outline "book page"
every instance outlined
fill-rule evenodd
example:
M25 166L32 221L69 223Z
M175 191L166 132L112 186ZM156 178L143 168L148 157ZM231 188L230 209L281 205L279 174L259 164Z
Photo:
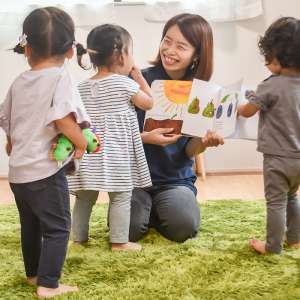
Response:
M152 109L146 112L145 116L144 131L150 131L157 128L174 128L172 133L179 134L181 133L183 121L183 113L186 109L189 96L192 85L191 81L163 80L154 80L151 86L152 95L154 100L154 104Z
M194 79L189 97L188 102L183 115L183 120L182 133L188 135L199 137L205 136L207 130L212 130L214 122L215 108L217 104L219 98L221 87L218 85L210 82Z
M223 137L226 137L233 134L235 130L236 125L237 113L237 107L241 94L241 90L242 80L239 81L226 87L222 88L219 100L216 109L214 120L214 129L217 133Z
M258 124L259 117L259 113L256 113L255 115L249 118L239 117L237 118L235 131L232 135L228 136L228 138L233 139L257 140ZM248 102L243 96L242 98L239 103L239 104L243 104Z

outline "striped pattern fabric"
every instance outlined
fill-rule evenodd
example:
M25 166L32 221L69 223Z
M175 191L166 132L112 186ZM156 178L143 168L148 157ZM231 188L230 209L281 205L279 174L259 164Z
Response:
M96 127L96 132L100 136L101 144L101 152L93 154L85 154L80 165L79 171L74 175L68 177L69 187L71 192L78 190L92 190L114 192L127 191L131 190L135 187L144 187L151 186L151 182L150 175L144 152L139 130L135 109L131 101L131 97L137 93L139 89L138 84L131 79L125 76L115 74L104 78L96 80L86 80L79 85L79 91L85 107L91 119L92 125Z

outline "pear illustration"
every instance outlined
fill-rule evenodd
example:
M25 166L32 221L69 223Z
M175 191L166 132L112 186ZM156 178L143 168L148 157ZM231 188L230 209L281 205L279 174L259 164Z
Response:
M196 97L195 97L190 104L188 108L188 112L192 114L196 114L199 113L200 109L200 102L198 98Z
M215 110L213 102L212 103L213 99L211 102L209 102L205 108L202 113L203 116L209 118L213 118L214 116L214 112Z

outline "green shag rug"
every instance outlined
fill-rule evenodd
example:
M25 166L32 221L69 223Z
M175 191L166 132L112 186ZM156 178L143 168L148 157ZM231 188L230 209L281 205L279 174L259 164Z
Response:
M90 242L85 246L78 246L70 244L64 271L62 282L79 286L81 292L54 298L59 299L179 299L187 300L198 299L208 300L219 299L283 299L300 299L300 250L285 250L282 255L261 256L253 252L248 245L248 239L254 236L260 238L264 238L265 216L265 206L264 201L211 201L201 204L202 219L201 232L199 237L180 244L168 241L153 231L142 241L143 251L139 253L110 252L108 242L108 232L106 226L106 205L97 205L93 212L91 224L91 234ZM25 283L23 266L20 247L18 214L16 208L12 205L8 206L2 205L0 209L0 299L36 299L35 289Z

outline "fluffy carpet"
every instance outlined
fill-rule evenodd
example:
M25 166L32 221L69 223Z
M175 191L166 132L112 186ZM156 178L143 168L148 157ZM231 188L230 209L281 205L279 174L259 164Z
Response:
M77 246L70 243L62 282L79 286L80 292L59 297L55 299L169 299L181 299L186 300L199 299L204 300L223 299L300 299L300 250L285 250L282 255L261 256L253 252L248 245L248 239L254 236L260 238L264 238L265 216L265 206L264 201L211 201L201 204L202 223L200 236L181 244L168 241L153 231L142 241L143 251L139 253L112 253L109 249L106 222L107 205L98 205L94 208L91 224L90 242L85 246ZM25 283L23 265L20 249L18 213L14 205L1 205L0 213L0 299L36 299L35 289Z

